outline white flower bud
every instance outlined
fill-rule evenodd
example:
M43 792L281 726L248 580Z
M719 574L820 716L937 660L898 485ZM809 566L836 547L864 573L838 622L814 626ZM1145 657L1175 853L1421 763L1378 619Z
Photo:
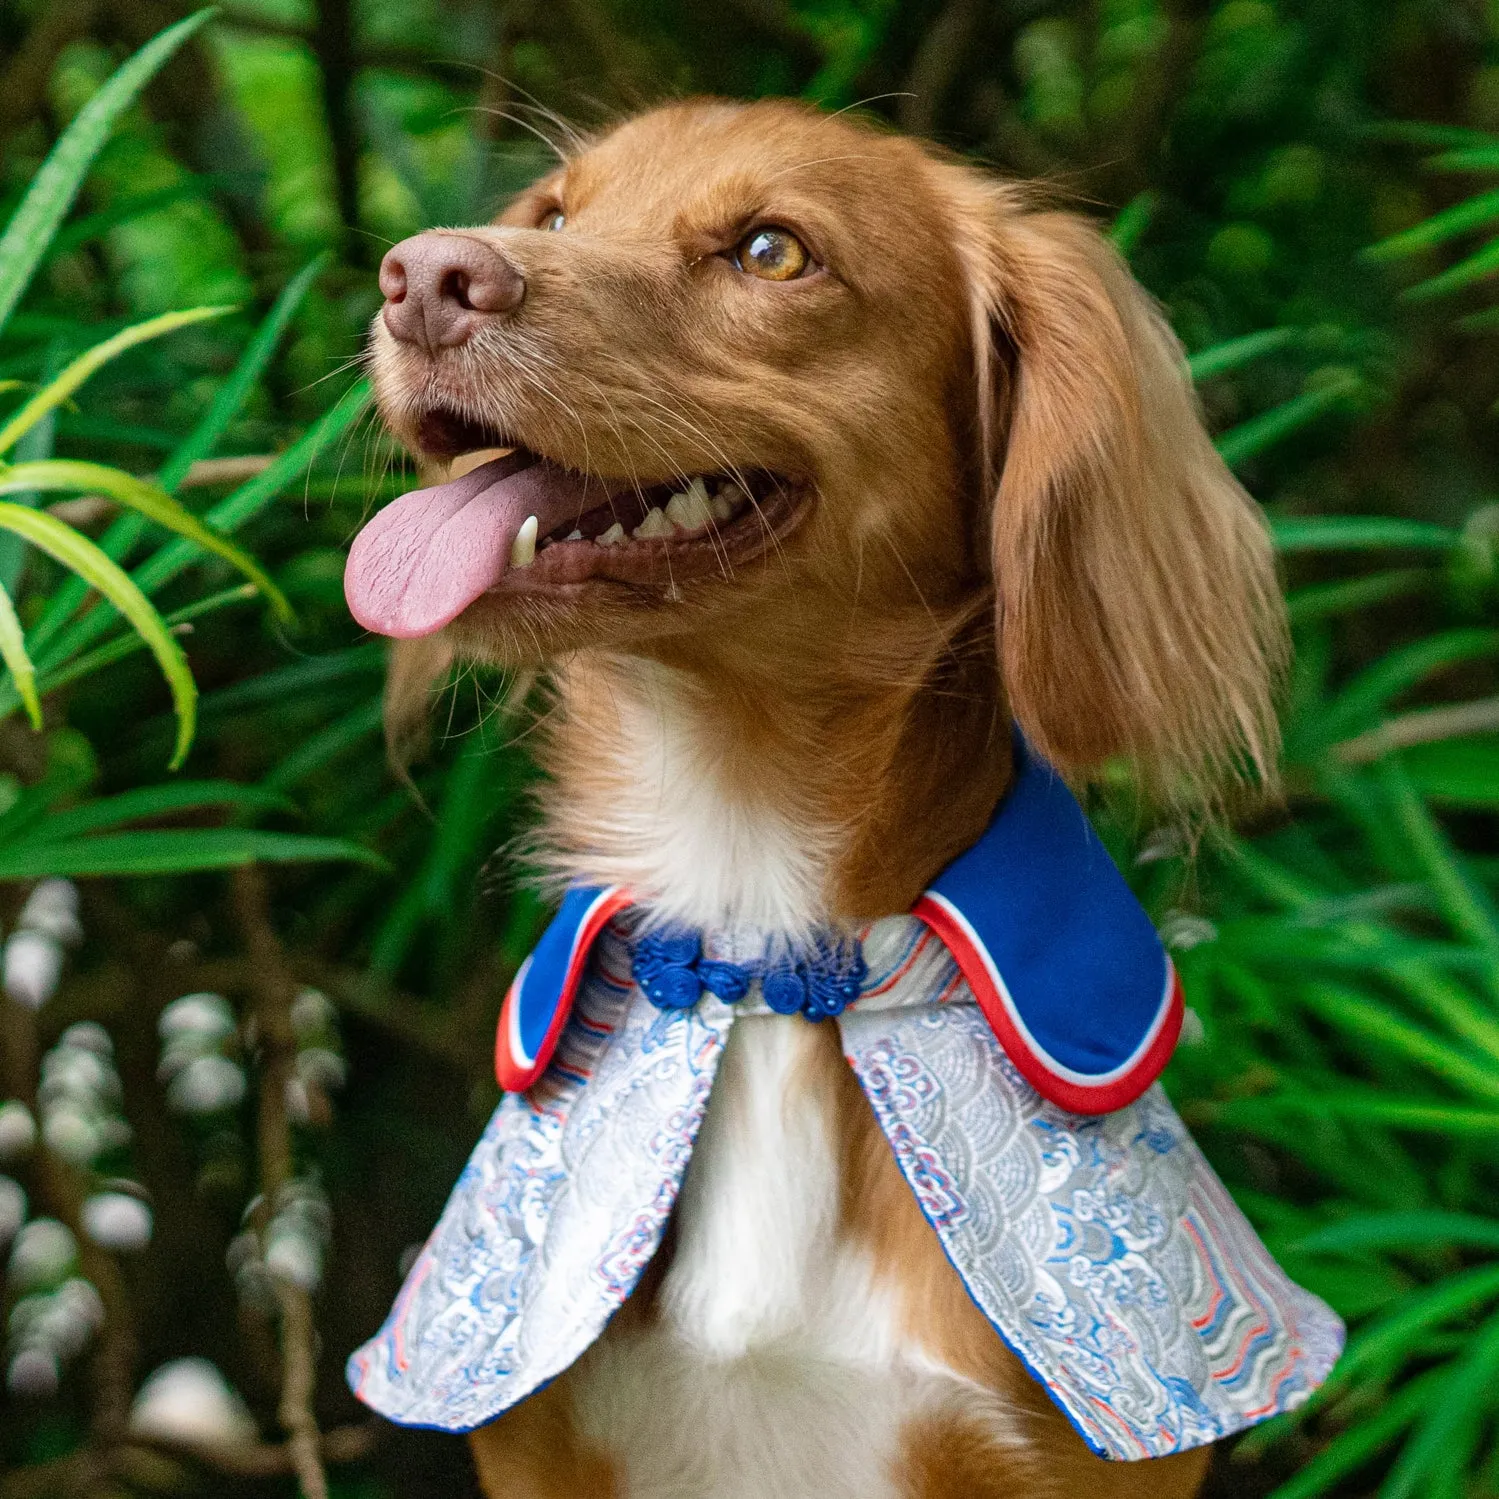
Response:
M60 1380L60 1371L57 1357L48 1350L37 1347L28 1347L20 1350L11 1361L7 1374L7 1387L12 1394L20 1398L39 1399L49 1398L56 1393Z
M164 1007L158 1021L158 1034L168 1043L175 1038L189 1036L199 1039L205 1049L233 1035L237 1029L233 1010L223 997L215 993L199 992L183 996Z
M175 1111L192 1114L208 1114L235 1107L243 1099L246 1088L244 1073L236 1063L215 1053L196 1057L172 1078L167 1090L167 1104Z
M89 1052L108 1061L114 1057L114 1044L108 1032L102 1025L92 1021L82 1021L69 1026L60 1037L58 1043L59 1047Z
M319 1087L326 1091L333 1091L342 1087L346 1081L347 1066L343 1058L331 1050L323 1047L307 1047L297 1053L295 1063L296 1072L305 1084Z
M143 1382L132 1407L129 1423L131 1431L172 1441L217 1445L243 1445L257 1440L256 1424L242 1400L215 1365L203 1358L179 1358L158 1368Z
M64 1278L74 1263L77 1247L73 1234L64 1224L52 1218L39 1218L25 1224L16 1235L12 1247L8 1267L8 1277L22 1291L53 1285Z
M26 1193L19 1183L7 1176L0 1176L0 1246L8 1244L26 1220L27 1203Z
M71 881L59 878L43 880L33 889L18 918L18 927L46 933L62 944L72 945L81 940L82 931L78 918L78 891Z
M103 1145L102 1133L97 1123L74 1104L68 1103L48 1110L44 1117L42 1134L47 1148L60 1158L76 1165L87 1165L97 1156Z
M278 1220L271 1228L265 1255L265 1266L271 1274L305 1291L314 1291L320 1282L322 1273L322 1257L320 1247L313 1235L301 1227Z
M81 1224L88 1237L101 1247L117 1252L137 1252L149 1245L153 1228L153 1219L150 1207L138 1198L123 1192L100 1192L88 1198L81 1208Z
M30 1009L39 1009L55 993L61 974L64 951L55 938L45 933L29 929L18 929L6 940L3 959L3 983L6 993L16 1002Z
M0 1161L9 1161L24 1157L34 1148L37 1132L35 1121L29 1109L21 1101L12 1099L0 1104Z
M337 1021L337 1009L324 993L315 989L308 988L301 990L292 1003L290 1017L293 1028L299 1037L305 1037L329 1034L335 1030Z

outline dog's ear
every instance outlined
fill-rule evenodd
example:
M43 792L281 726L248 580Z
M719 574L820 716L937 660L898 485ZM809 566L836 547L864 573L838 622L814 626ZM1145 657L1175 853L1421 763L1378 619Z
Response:
M1000 655L1011 710L1032 744L1063 770L1086 772L1118 754L1132 757L1158 792L1177 803L1212 802L1233 783L1271 783L1278 744L1273 692L1286 656L1286 628L1267 531L1257 507L1220 460L1203 426L1180 348L1164 319L1105 239L1084 218L1057 212L1027 212L1010 188L968 180L962 255L970 282L981 430L989 485Z

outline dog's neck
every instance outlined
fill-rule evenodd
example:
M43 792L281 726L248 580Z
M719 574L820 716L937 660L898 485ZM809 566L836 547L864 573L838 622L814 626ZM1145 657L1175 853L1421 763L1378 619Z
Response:
M989 622L966 614L941 623L924 611L837 651L763 636L751 650L676 641L644 657L581 655L558 674L560 700L545 759L551 774L539 851L543 863L570 882L626 885L661 920L702 928L745 927L796 941L824 923L874 918L907 909L936 871L979 836L1009 777L1009 731L998 687Z

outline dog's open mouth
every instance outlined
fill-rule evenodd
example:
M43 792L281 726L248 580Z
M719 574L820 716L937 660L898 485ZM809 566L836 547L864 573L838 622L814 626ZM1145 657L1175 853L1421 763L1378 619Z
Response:
M667 587L714 573L723 574L771 547L801 511L802 488L765 470L690 476L655 484L583 474L506 443L502 435L441 413L429 413L418 426L422 447L463 469L465 456L486 449L510 449L441 485L405 494L382 509L355 538L346 568L345 594L353 616L368 629L397 638L424 636L439 630L488 592L534 591L598 580Z

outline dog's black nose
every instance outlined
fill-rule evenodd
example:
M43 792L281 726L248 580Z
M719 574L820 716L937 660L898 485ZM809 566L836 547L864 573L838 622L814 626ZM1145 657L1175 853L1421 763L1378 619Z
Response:
M381 316L393 337L435 353L440 348L461 345L488 317L508 315L522 302L526 289L523 274L496 248L476 237L430 230L401 241L383 257L378 283L386 301Z

